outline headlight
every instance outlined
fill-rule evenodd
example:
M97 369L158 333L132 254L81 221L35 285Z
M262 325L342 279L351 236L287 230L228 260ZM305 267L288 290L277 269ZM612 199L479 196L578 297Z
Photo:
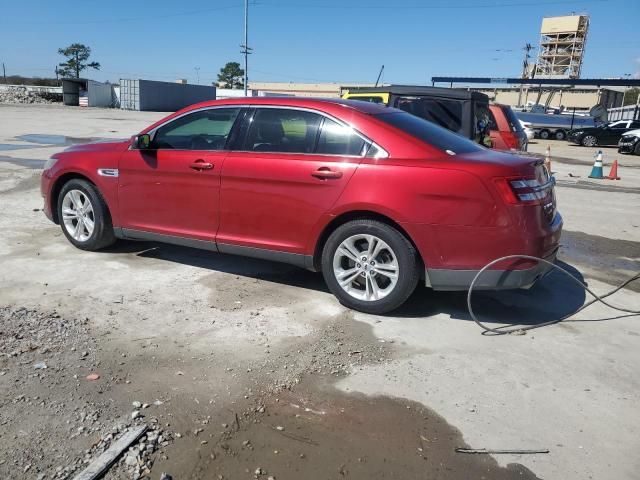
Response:
M574 135L579 135L583 133L585 133L581 130L576 130L571 133Z
M50 169L57 163L58 159L54 157L50 157L46 162L43 168L43 170L48 170Z

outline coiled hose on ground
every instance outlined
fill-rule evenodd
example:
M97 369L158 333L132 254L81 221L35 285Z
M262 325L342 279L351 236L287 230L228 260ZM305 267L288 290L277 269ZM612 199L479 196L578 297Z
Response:
M469 287L467 297L467 305L470 316L476 324L484 330L484 333L491 333L497 335L502 335L529 330L555 324L563 321L575 315L593 304L598 302L603 304L612 309L629 314L628 316L640 315L640 310L633 310L613 305L606 301L604 299L614 294L636 280L640 279L640 272L634 275L603 295L599 295L594 292L583 282L568 271L552 262L541 258L527 255L509 255L495 259L483 267L474 277ZM558 319L537 324L510 328L501 327L493 328L488 327L479 320L473 311L471 299L474 288L477 281L483 273L497 263L507 260L515 260L522 259L531 260L544 263L556 270L561 272L569 277L573 282L577 284L595 298L588 302L575 311Z

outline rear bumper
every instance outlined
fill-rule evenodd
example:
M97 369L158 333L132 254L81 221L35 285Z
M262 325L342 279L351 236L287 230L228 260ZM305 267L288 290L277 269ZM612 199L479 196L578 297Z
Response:
M535 266L529 269L517 270L486 270L478 279L474 286L474 290L499 290L529 288L553 268L546 263L540 262ZM438 290L446 291L467 290L480 270L425 269L425 278L426 286ZM543 259L555 263L557 255L557 250Z

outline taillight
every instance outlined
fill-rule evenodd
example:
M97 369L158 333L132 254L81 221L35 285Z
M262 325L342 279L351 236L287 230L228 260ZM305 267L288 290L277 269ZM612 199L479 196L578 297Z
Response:
M537 205L545 203L544 201L552 192L555 182L554 177L550 177L546 183L540 183L537 179L525 178L499 178L495 179L495 183L504 200L508 203L513 204L520 204Z

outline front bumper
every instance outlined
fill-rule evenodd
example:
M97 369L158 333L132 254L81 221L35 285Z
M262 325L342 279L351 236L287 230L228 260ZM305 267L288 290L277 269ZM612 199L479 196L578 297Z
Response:
M618 147L618 153L633 153L637 142L619 142Z
M569 134L567 137L567 140L571 143L577 144L581 144L582 140L582 135Z

